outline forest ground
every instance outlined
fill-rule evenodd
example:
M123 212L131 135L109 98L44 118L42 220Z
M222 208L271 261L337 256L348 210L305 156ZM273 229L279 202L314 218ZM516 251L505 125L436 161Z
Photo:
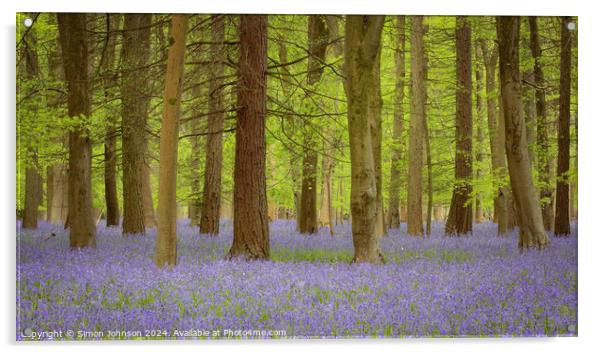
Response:
M475 224L473 235L466 237L443 237L443 223L434 223L432 237L423 239L407 236L404 225L381 239L381 248L387 260L385 265L349 264L353 254L350 225L336 226L336 236L331 238L326 228L313 236L297 234L294 222L279 220L270 224L271 261L225 261L224 257L232 241L232 223L223 221L217 237L202 235L184 219L178 222L178 265L170 270L157 268L154 263L155 230L149 230L146 236L123 237L120 228L97 227L97 249L69 251L68 232L57 226L42 222L37 230L24 230L17 223L17 340L30 340L33 332L63 330L61 339L172 338L296 337L515 336L577 335L577 224L572 224L572 234L565 238L550 237L551 245L543 251L519 252L517 229L505 237L498 237L494 223ZM263 330L267 332L245 332L250 330Z

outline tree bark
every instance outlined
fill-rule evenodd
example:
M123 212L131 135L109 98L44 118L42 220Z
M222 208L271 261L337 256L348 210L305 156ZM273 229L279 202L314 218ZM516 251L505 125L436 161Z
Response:
M209 110L208 133L206 143L206 153L204 175L204 185L200 227L200 234L218 235L219 230L221 191L222 151L222 133L225 116L223 104L223 83L225 56L224 47L224 35L225 24L224 15L215 15L211 24L212 36L211 52L213 57L209 81Z
M371 96L377 88L373 77L379 56L381 35L384 22L384 16L347 16L346 20L345 45L344 54L346 75L345 88L348 106L348 123L351 157L351 205L354 252L353 262L384 263L379 244L379 235L376 228L379 216L377 182L377 163L375 159L375 150L372 139L371 129L374 119L371 115Z
M456 135L455 174L455 182L450 209L445 228L446 235L462 235L472 233L472 113L472 89L471 32L467 17L458 16L456 20L456 74L457 78L456 93Z
M145 216L148 216L148 206L145 214L145 206L148 202L150 187L148 171L145 161L145 156L147 148L146 135L146 127L150 94L150 85L145 67L148 63L150 44L150 26L153 15L147 14L125 14L122 49L121 93L122 97L122 147L123 155L122 159L123 169L123 234L141 234L145 232Z
M424 139L424 121L426 114L426 87L424 69L425 53L423 39L424 30L423 25L423 16L412 16L411 49L411 92L409 147L408 188L407 227L407 231L409 235L416 236L423 236L422 198L422 178Z
M483 100L483 95L484 79L482 70L483 52L477 41L475 47L475 62L476 100L476 118L475 116L476 134L475 159L476 163L475 170L475 177L477 182L483 178L483 163L484 159L483 146L484 142L483 121L483 117L485 113L485 106ZM483 200L483 196L479 189L474 197L475 203L475 212L474 214L476 223L480 223L484 220Z
M554 216L553 195L550 178L552 173L551 168L552 166L549 154L549 131L547 117L546 96L544 88L546 84L541 62L541 57L542 53L538 28L538 21L537 17L529 16L530 34L530 45L532 56L534 60L534 66L533 71L535 83L537 87L535 91L536 107L537 162L540 190L540 198L542 205L542 213L545 230L552 230Z
M117 117L110 112L107 118L108 123L104 143L104 178L106 213L106 226L118 226L120 220L119 207L117 193L117 181L116 177L117 169ZM108 104L112 97L110 92L111 88L115 83L114 66L116 39L116 35L112 33L119 29L120 16L113 14L106 14L107 30L104 54L101 62L102 78L104 89L105 104Z
M200 135L202 132L201 123L201 119L192 119L190 122L190 128L192 136L190 138L191 148L190 163L189 161L191 172L191 199L189 202L189 213L190 225L196 227L200 227L200 216L202 201L201 184L200 157L202 152L201 139ZM195 100L199 99L201 95L200 84L195 84L190 91ZM200 115L201 113L199 102L193 106L193 115Z
M388 222L388 228L392 229L396 229L400 227L400 215L399 211L400 201L400 195L402 172L402 159L405 148L405 142L403 138L403 134L404 128L403 123L404 117L403 104L405 96L405 37L405 16L401 15L397 17L397 23L396 27L397 33L395 55L395 98L393 128L393 141L391 155L391 167L389 189Z
M161 128L160 145L158 220L156 254L156 263L159 267L177 265L177 244L176 223L177 215L176 192L176 182L178 147L178 136L180 109L186 45L187 21L188 14L173 14L171 20L171 26L163 100L163 119Z
M92 207L91 162L92 143L90 139L90 133L85 121L90 114L91 105L90 84L88 66L88 39L86 25L86 15L74 13L59 13L57 16L67 89L68 109L68 115L83 123L69 132L69 158L68 187L69 225L70 229L69 244L71 248L96 247L96 228L93 220Z
M228 254L228 258L242 257L246 259L269 259L269 238L265 170L265 157L266 151L265 130L267 68L267 15L240 15L240 54L238 66L238 92L236 142L234 176L234 236L232 245Z
M561 33L560 74L560 94L559 109L558 132L558 154L556 174L556 200L554 227L554 234L557 236L566 236L570 234L569 195L569 178L570 156L570 116L571 82L571 58L572 40L570 31L567 26L571 21L571 17L562 17L561 28Z
M519 57L520 17L497 17L497 31L500 50L500 79L504 118L506 151L511 184L517 215L517 220L520 228L519 249L537 248L542 250L549 242L543 225L542 214L536 189L533 182L530 162L528 156L528 148L526 138L526 129L521 100Z

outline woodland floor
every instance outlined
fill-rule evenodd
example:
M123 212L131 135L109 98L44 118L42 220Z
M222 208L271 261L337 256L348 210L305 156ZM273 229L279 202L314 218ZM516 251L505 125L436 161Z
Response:
M61 227L42 223L36 231L23 230L17 224L17 340L30 340L32 332L63 330L62 339L172 338L297 337L502 336L577 336L577 224L572 225L573 234L566 238L551 237L551 245L544 251L518 252L516 230L507 237L498 237L493 223L475 224L473 236L457 238L443 238L443 224L435 223L432 236L426 240L409 237L404 230L393 230L380 242L387 261L385 265L349 265L353 252L350 226L337 226L334 239L324 229L316 236L299 235L291 221L275 221L270 226L271 261L244 262L222 260L232 240L232 223L222 222L220 235L216 237L201 235L184 220L178 224L178 265L171 270L158 270L154 264L155 233L152 229L146 236L122 237L120 228L98 227L96 250L69 251L67 234ZM234 332L237 330L287 331L283 332ZM53 231L57 236L44 241Z

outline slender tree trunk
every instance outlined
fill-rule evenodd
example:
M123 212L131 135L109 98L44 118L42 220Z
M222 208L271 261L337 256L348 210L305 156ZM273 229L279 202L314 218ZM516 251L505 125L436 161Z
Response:
M433 183L432 162L429 133L428 120L426 116L424 118L424 132L426 156L427 174L427 198L426 221L426 235L430 237L431 233L432 225L433 197ZM425 78L427 70L425 65Z
M240 54L238 66L238 94L235 163L234 172L234 239L227 258L242 257L249 259L269 259L269 238L265 170L265 156L266 152L265 129L267 69L267 15L240 15Z
M455 185L445 230L446 235L460 235L472 233L472 202L471 198L472 190L472 86L471 41L471 29L466 17L459 16L456 20L456 73L457 77L456 100L456 132Z
M38 227L38 209L42 200L42 178L39 173L38 156L37 148L28 145L27 152L27 159L25 177L25 201L22 227L28 229L34 229ZM31 28L24 43L25 69L25 76L28 81L32 83L39 79L39 70L37 50L37 43L34 28ZM37 103L32 103L35 105L34 110L38 111Z
M306 119L304 122L304 144L301 197L300 210L301 215L299 229L300 233L307 233L312 234L317 232L317 170L318 156L315 149L316 143L310 122ZM309 49L307 83L312 92L321 78L323 70L323 64L325 57L328 41L328 32L326 22L326 17L321 15L310 15L308 18L308 35ZM316 104L310 90L306 92L305 104L310 112L314 110Z
M517 219L520 229L519 249L544 248L549 242L543 225L542 214L536 189L533 181L530 162L528 158L528 148L526 138L526 129L521 100L519 59L520 17L497 17L497 30L500 49L500 78L504 117L506 151L511 184L517 215Z
M117 117L110 112L107 118L108 124L105 137L104 146L104 157L105 161L104 172L105 201L106 205L106 226L115 226L119 225L120 218L117 191L117 181L116 177L117 169ZM115 83L113 69L114 71L114 64L116 40L116 35L112 33L119 28L120 16L113 14L106 14L107 30L104 53L101 63L102 75L104 90L105 103L106 105L113 96L110 92L111 88Z
M380 251L377 224L379 218L377 180L377 163L374 159L375 155L375 150L370 132L374 119L371 115L371 97L378 88L374 86L377 82L373 77L379 56L381 36L385 16L346 16L345 48L344 52L346 76L345 87L348 105L348 123L351 157L351 205L354 252L353 262L383 263L384 260Z
M176 182L179 120L186 45L187 19L187 14L172 14L171 29L165 80L165 88L163 98L163 117L160 140L159 187L158 220L156 254L156 265L162 267L166 265L173 266L177 263L177 244L176 223L177 215L176 192Z
M83 124L69 131L69 161L68 184L69 225L70 229L69 242L71 248L96 247L96 231L92 211L91 160L92 145L88 128ZM86 25L86 15L74 13L59 13L57 16L67 89L68 103L68 115L74 119L84 121L90 114L91 105L90 86L88 67L88 41Z
M215 15L212 24L212 43L211 48L213 59L209 82L209 114L208 133L206 143L206 154L204 174L204 186L200 228L200 232L203 234L218 235L219 231L219 226L221 191L222 149L222 134L225 116L223 101L223 83L225 56L224 47L224 35L225 21L223 15Z
M399 212L402 171L401 165L404 148L403 132L404 128L403 123L404 117L403 104L405 96L405 92L404 88L405 82L405 21L406 17L401 15L397 17L397 34L395 54L395 97L393 129L393 140L391 156L391 167L389 189L389 202L388 209L389 213L388 220L388 228L395 229L400 228L400 217Z
M202 152L201 140L200 135L202 131L200 119L191 119L190 124L191 134L194 135L190 137L191 149L190 161L191 177L191 192L192 196L189 205L189 217L191 226L199 227L200 223L200 214L202 202L201 185L200 157ZM200 85L196 83L192 88L191 92L196 101L201 95ZM199 108L200 104L195 104L193 107L193 115L200 116L201 112Z
M145 67L148 63L150 44L150 26L153 15L147 14L125 14L122 50L121 92L122 98L122 147L123 155L122 159L123 167L123 235L145 233L145 215L148 216L148 209L145 214L145 206L148 202L150 188L145 161L146 145L146 127L148 110L150 85Z
M480 181L483 177L483 163L484 159L483 146L484 142L483 121L483 117L485 113L485 106L483 100L483 90L484 84L482 68L483 55L480 47L477 42L475 46L475 56L476 60L474 65L475 69L476 93L476 116L475 123L476 127L475 162L476 160L475 172L476 182ZM483 196L479 190L475 195L475 223L480 223L484 220L483 200Z
M382 119L381 115L382 105L380 78L380 70L381 50L379 49L373 68L374 72L372 76L373 83L371 84L374 89L370 90L369 103L370 130L375 171L377 207L377 215L375 231L378 236L382 236L386 234L382 188Z
M558 132L558 150L556 188L556 205L555 210L554 233L557 236L565 236L570 234L569 195L569 178L570 156L570 116L571 82L571 58L572 40L570 31L567 26L571 21L571 17L562 17L561 32L560 77L560 94L559 109Z
M541 62L541 48L538 27L538 21L537 17L529 16L530 34L530 45L532 56L534 60L534 66L533 71L535 83L537 87L535 91L536 107L537 162L540 190L540 198L542 205L542 210L544 226L547 231L552 229L554 215L553 196L550 179L551 175L551 159L549 155L549 131L547 117L546 96L544 87L546 84Z
M423 39L424 30L423 25L423 16L412 16L411 49L411 96L410 117L409 150L408 185L407 230L408 234L414 236L423 236L422 206L422 178L424 139L424 121L426 114L426 86L424 70L425 53Z

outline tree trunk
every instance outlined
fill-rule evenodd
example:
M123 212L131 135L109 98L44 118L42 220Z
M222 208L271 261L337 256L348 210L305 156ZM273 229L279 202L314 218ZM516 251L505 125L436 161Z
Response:
M570 234L569 195L569 177L570 155L570 113L571 79L571 58L572 40L570 31L567 26L571 21L571 17L562 17L561 33L560 76L560 94L559 109L558 132L558 150L556 188L556 200L554 227L554 234L557 236L565 236Z
M485 108L483 100L483 77L482 66L483 54L478 42L475 46L475 62L476 100L476 120L475 118L476 131L475 162L476 160L475 173L476 181L479 182L483 177L483 162L484 158L483 147L484 142L483 121L483 117L485 113ZM475 203L475 222L480 223L484 220L483 201L483 194L478 190L474 197Z
M189 203L189 213L190 225L196 227L200 227L200 214L202 202L201 188L200 184L201 182L200 159L202 149L200 133L202 133L201 120L193 118L190 122L190 128L192 136L190 137L191 149L190 161L191 177L191 199ZM200 99L201 93L200 84L195 84L190 91L195 100ZM193 105L193 115L200 117L201 113L199 106L201 105L198 103Z
M70 229L69 242L71 248L96 247L96 228L93 220L92 207L91 162L92 144L89 131L84 122L89 116L91 107L90 86L88 67L88 41L86 25L86 14L68 13L57 13L60 40L63 58L65 77L67 84L68 116L83 122L69 132L69 158L68 187L69 225Z
M267 69L267 15L240 15L240 54L238 66L238 92L236 142L234 176L234 236L232 245L228 254L228 258L241 257L248 259L269 259L269 238L265 170L265 156L266 152L265 129Z
M375 155L374 141L372 141L371 126L375 120L371 115L371 103L377 81L373 77L379 56L381 35L384 22L384 16L346 16L345 48L344 53L346 74L345 89L347 97L348 111L348 123L351 157L351 205L354 252L353 262L382 263L384 260L380 251L379 242L379 235L376 228L379 216L377 182L377 163L374 159Z
M201 234L218 235L219 230L221 191L222 149L222 134L225 116L223 104L223 83L225 56L224 47L224 35L225 24L224 15L215 15L212 24L212 41L211 50L213 58L209 81L209 102L208 133L206 143L206 153L204 173L204 185L200 227Z
M148 216L148 204L145 211L145 205L148 201L150 190L150 184L148 180L148 167L145 163L146 145L146 127L148 111L150 85L147 70L150 46L150 26L153 15L147 14L125 14L122 50L121 92L122 98L122 123L123 205L123 235L145 233L145 216Z
M299 229L300 233L307 233L312 234L317 232L317 170L318 156L315 148L316 144L313 131L310 123L306 118L303 124L304 142L301 195L300 212L301 215ZM307 82L310 90L306 91L305 103L308 112L312 112L317 104L314 100L312 92L321 78L328 41L328 34L325 16L319 15L310 15L308 18L308 34L309 50Z
M163 116L160 140L159 187L158 219L156 253L156 263L159 267L177 265L177 242L176 225L177 215L176 192L176 181L178 146L178 135L181 98L186 44L187 14L172 14L171 28L165 80L165 88L163 98Z
M542 214L536 189L533 182L530 162L528 158L528 148L526 138L526 128L522 110L519 63L520 17L497 17L497 30L500 49L500 79L504 118L506 151L511 184L517 215L517 219L520 229L519 249L544 248L549 242L543 225Z
M391 167L389 189L389 202L388 209L389 213L388 220L388 228L395 229L400 228L400 217L399 212L402 169L402 159L404 152L403 123L404 117L403 104L405 96L405 92L404 88L405 82L405 16L400 16L397 16L397 34L395 54L395 97L393 129L393 141L391 155Z
M455 182L450 209L445 228L446 235L462 235L472 233L472 113L472 80L471 47L471 31L467 17L458 16L456 20L456 74L457 78L456 93L456 135L455 174Z
M118 226L120 220L119 207L117 193L117 182L116 178L117 168L117 117L110 112L107 118L108 124L105 137L104 146L104 179L106 210L106 226ZM112 99L111 88L115 83L113 70L114 69L116 38L114 32L119 29L120 16L113 14L106 14L107 18L107 32L104 52L101 63L102 77L104 89L105 104L109 104L109 101Z
M373 83L371 84L374 89L370 90L369 101L370 130L375 171L376 191L376 198L377 216L375 228L375 232L379 236L385 235L386 230L385 226L383 198L382 191L382 120L381 113L383 101L381 95L381 84L380 77L381 73L380 68L381 50L379 49L373 68L374 72L372 76Z
M425 54L423 40L423 16L412 16L411 49L411 92L409 147L408 186L407 229L408 234L414 236L423 236L422 204L422 180L424 133L424 121L426 114L426 85L424 71Z

